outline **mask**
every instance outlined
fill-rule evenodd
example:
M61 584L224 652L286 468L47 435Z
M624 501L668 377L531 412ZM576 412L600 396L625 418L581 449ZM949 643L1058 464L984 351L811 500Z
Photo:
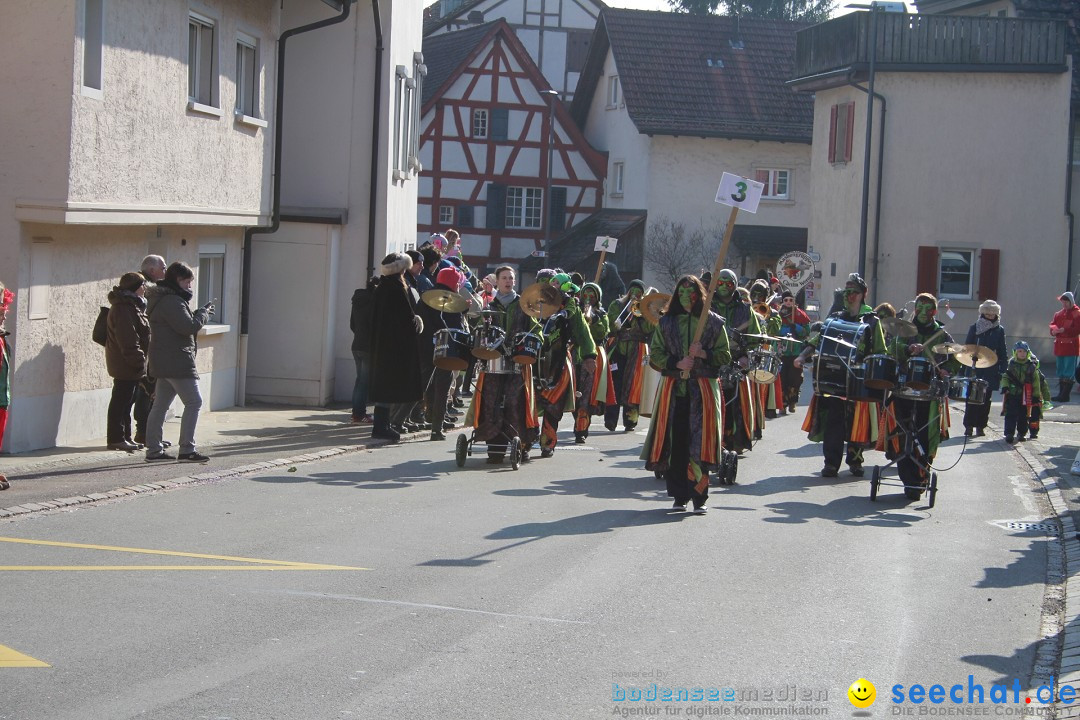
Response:
M699 296L697 288L691 285L683 285L678 288L678 296L680 303L687 312L692 308L694 303L698 300Z
M916 305L915 316L919 323L925 325L930 323L936 314L936 306L926 303L920 303Z

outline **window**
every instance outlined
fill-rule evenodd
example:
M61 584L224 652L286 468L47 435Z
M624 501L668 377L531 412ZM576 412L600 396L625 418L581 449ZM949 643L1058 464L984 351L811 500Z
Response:
M625 163L620 161L613 163L611 191L610 194L613 196L623 196L623 191L624 173Z
M214 313L209 320L209 324L222 324L224 316L224 273L225 247L221 245L205 245L200 247L197 277L198 287L198 302L202 305L212 301L214 305Z
M84 0L83 29L83 87L98 91L102 90L103 58L103 36L104 0Z
M394 180L404 181L422 169L419 159L419 129L423 79L427 71L421 53L414 53L413 76L409 77L407 68L401 64L396 67L395 108L394 147L393 164Z
M789 188L789 183L790 171L777 169L760 169L755 171L755 180L764 184L763 198L778 200L785 200L790 199Z
M472 116L472 128L471 137L478 139L486 139L488 136L488 111L485 109L474 109Z
M509 112L509 108L493 108L491 114L490 139L498 141L504 141L508 139Z
M454 224L454 210L453 206L447 205L441 205L439 209L439 225L450 225Z
M607 108L617 108L620 100L620 94L619 77L616 75L610 75L608 81Z
M939 264L939 275L937 285L937 298L955 298L970 299L972 295L973 283L972 265L974 252L970 250L944 250L940 251Z
M193 12L189 17L188 60L189 101L208 107L217 107L217 59L214 20Z
M541 219L543 191L538 188L508 187L506 191L505 210L505 228L516 228L539 229L541 225Z
M236 51L236 100L235 109L237 114L254 118L259 117L259 84L260 74L258 60L258 43L256 38L245 35L240 35L237 40Z
M831 112L828 157L828 161L833 164L850 162L852 154L854 114L855 104L850 102L831 106Z
M467 228L474 227L474 207L472 206L463 205L457 208L457 213L458 217L457 222L458 227Z
M567 48L566 61L566 68L568 72L582 72L587 58L592 32L591 30L571 30L566 33Z

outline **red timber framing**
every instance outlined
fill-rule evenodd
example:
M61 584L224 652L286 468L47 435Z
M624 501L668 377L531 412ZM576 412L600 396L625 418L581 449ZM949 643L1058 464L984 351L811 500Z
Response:
M542 92L550 87L506 21L499 20L422 107L420 144L423 169L419 194L417 236L422 241L428 234L455 227L462 233L465 260L478 269L518 261L544 246L545 223L554 220L550 232L551 241L601 208L607 157L589 145L562 102L556 100L551 111ZM542 208L551 205L546 219L541 209L538 227L507 227L505 188L539 189L542 198L548 187L549 136L552 140L551 198L542 199ZM478 110L487 110L487 138L473 137L473 113ZM453 208L453 222L439 222L442 207ZM550 120L554 119L555 133L551 133Z

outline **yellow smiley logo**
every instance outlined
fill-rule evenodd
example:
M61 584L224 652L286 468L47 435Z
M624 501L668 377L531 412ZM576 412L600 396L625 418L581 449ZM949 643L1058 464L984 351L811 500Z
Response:
M851 704L857 708L863 709L868 707L873 704L876 698L876 689L874 685L861 677L851 685L848 690L848 697Z

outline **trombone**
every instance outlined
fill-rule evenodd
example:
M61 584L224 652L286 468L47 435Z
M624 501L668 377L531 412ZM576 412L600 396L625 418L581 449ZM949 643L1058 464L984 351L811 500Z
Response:
M624 324L629 321L630 317L640 317L641 313L639 307L640 299L636 298L630 298L614 322L613 326L616 331L621 329Z

